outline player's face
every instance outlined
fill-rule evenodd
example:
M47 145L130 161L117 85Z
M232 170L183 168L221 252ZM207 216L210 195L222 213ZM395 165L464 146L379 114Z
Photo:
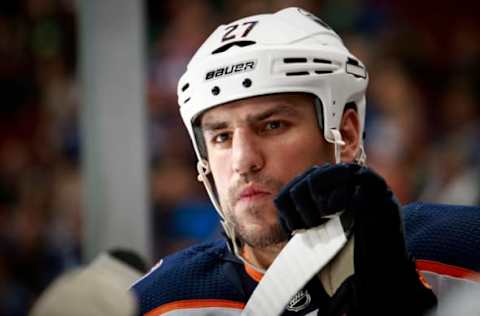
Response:
M227 219L233 223L238 237L252 247L261 248L277 244L286 240L277 218L277 211L272 201L281 188L296 176L311 166L332 160L332 146L325 142L318 126L314 105L314 97L306 94L279 94L257 97L236 101L211 109L203 115L201 122L208 153L208 158L221 205Z

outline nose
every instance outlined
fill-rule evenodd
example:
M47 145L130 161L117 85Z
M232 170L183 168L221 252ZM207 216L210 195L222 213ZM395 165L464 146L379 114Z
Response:
M238 128L233 135L232 146L232 167L234 172L243 177L259 172L264 166L265 161L262 149L258 138L254 132L250 131L246 128Z

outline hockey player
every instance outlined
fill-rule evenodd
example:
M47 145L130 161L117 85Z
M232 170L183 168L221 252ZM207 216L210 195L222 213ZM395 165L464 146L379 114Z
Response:
M368 78L365 66L347 50L339 36L319 18L299 8L288 8L275 13L252 16L218 27L194 55L178 85L178 98L181 114L191 137L198 160L198 174L222 220L226 239L195 246L163 259L154 269L134 286L144 315L376 315L422 315L435 304L435 296L421 281L406 251L399 205L383 179L365 166L363 139L365 108L365 94ZM268 302L262 296L251 293L263 287L269 289L272 311L279 303L283 310L270 313L268 304L260 309L253 302ZM284 302L279 302L292 284L302 284L301 288ZM310 255L313 248L321 248L318 261ZM279 280L272 288L270 280ZM284 254L293 249L294 256Z

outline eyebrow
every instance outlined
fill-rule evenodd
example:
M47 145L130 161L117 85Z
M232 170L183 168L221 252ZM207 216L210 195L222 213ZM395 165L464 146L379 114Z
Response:
M290 117L299 117L300 115L298 111L293 106L285 104L281 104L276 106L275 107L256 114L251 114L247 115L246 122L250 123L250 124L259 122L267 119L273 116L281 114ZM203 131L211 131L223 129L228 127L229 123L226 121L216 121L208 122L208 121L200 125Z

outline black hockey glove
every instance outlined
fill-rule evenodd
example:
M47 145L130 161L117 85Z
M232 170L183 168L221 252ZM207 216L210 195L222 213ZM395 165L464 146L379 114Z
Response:
M287 184L280 192L274 201L279 213L280 222L286 232L290 235L294 231L300 229L307 229L318 226L329 220L325 217L331 215L346 209L349 204L355 188L353 175L360 169L360 166L355 164L344 164L334 165L326 164L321 166L314 166ZM350 227L344 227L345 230Z
M409 259L405 244L400 205L382 177L378 175L368 168L352 164L341 164L333 165L327 164L322 166L316 166L295 179L283 189L275 200L282 226L290 233L298 229L306 229L320 225L326 221L323 217L344 210L353 217L354 251L354 275L348 278L332 297L329 315L400 315L422 315L437 303L432 291L424 286L417 273L413 262Z

